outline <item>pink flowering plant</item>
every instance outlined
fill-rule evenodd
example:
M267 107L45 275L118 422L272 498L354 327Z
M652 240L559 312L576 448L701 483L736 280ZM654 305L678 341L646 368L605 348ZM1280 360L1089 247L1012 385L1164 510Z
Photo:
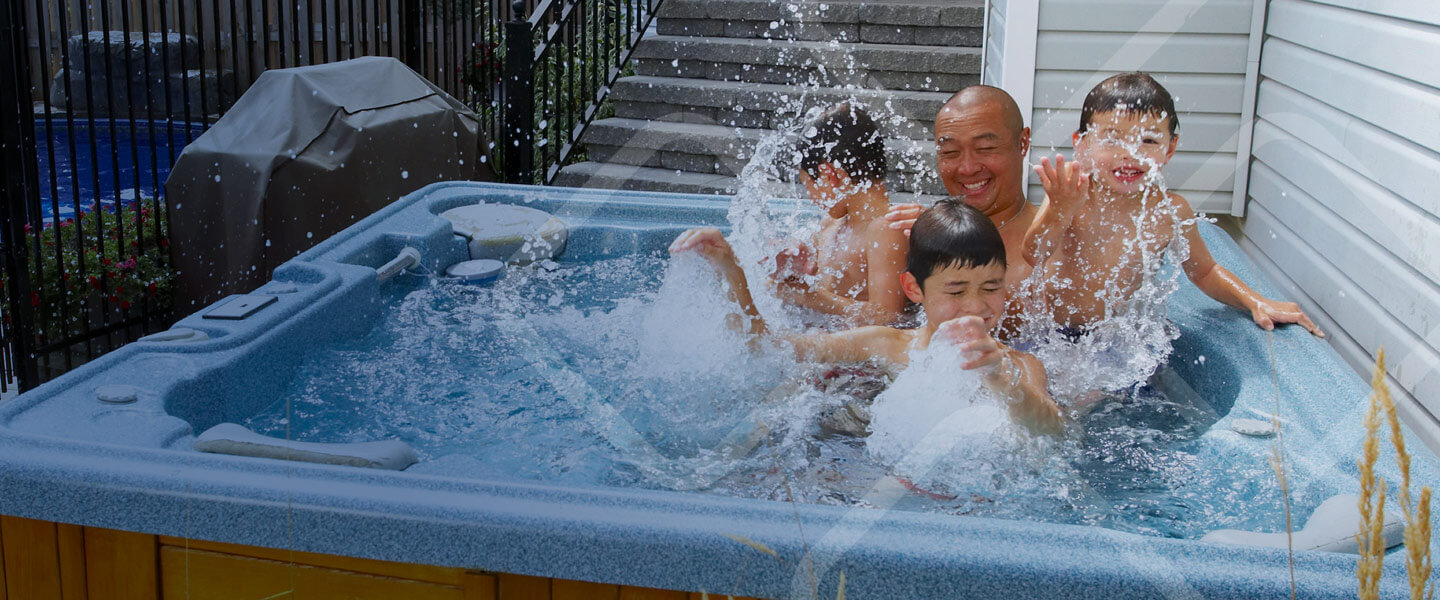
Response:
M157 213L161 209L157 200L147 198L118 207L78 212L77 217L47 221L39 230L26 224L26 248L29 254L31 294L19 301L29 303L34 311L36 332L40 344L56 341L80 333L88 320L91 326L112 320L105 313L121 316L133 308L146 307L151 313L170 309L175 274L169 263L168 234L165 220ZM9 279L0 278L4 296L5 324L11 324Z

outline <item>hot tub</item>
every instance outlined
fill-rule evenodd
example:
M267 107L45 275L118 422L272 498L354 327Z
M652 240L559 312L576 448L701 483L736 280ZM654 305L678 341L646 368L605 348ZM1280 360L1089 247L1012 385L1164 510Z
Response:
M419 251L422 270L436 272L468 258L467 245L438 214L478 202L519 204L551 212L573 232L564 256L658 252L684 226L725 225L725 207L700 196L448 182L421 189L284 264L253 296L271 303L240 320L204 318L207 308L175 325L205 334L133 343L0 406L0 515L255 546L561 579L765 597L809 597L807 547L823 597L831 597L843 571L847 596L861 598L1047 598L1176 597L1232 598L1277 597L1289 591L1290 573L1284 550L1218 544L1065 523L766 500L471 471L417 467L395 471L197 452L196 435L219 423L251 420L289 393L298 368L318 349L366 336L392 307L396 280L381 284L376 270L410 247ZM1215 469L1228 469L1235 456L1261 456L1271 443L1232 432L1233 421L1273 413L1278 403L1292 467L1304 473L1297 496L1297 528L1322 494L1354 492L1367 387L1328 346L1298 328L1281 328L1270 341L1245 315L1212 302L1186 283L1171 302L1171 317L1181 331L1169 369L1217 412L1200 437ZM1299 593L1308 599L1354 596L1354 555L1301 551L1293 559ZM1215 258L1271 297L1279 296L1221 231L1208 225L1203 232ZM1417 482L1437 482L1435 456L1423 455L1412 466ZM1384 582L1398 593L1405 576L1399 559L1389 560ZM1393 453L1383 443L1380 475L1398 482ZM785 558L777 561L736 540L737 536L763 544Z

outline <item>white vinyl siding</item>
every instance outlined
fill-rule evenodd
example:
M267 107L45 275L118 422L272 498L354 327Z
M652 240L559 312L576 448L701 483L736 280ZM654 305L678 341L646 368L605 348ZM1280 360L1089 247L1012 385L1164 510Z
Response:
M1440 200L1440 12L1440 3L1405 0L1275 0L1270 4L1260 66L1244 245L1269 273L1329 326L1332 343L1358 371L1367 372L1379 347L1386 348L1393 382L1407 392L1406 417L1433 446L1440 428L1434 416L1440 413Z
M1040 0L1032 116L1032 160L1058 152L1071 154L1071 135L1079 125L1079 110L1087 92L1102 80L1119 72L1139 70L1149 72L1175 96L1180 120L1180 149L1164 173L1171 189L1185 196L1197 210L1218 213L1232 212L1244 98L1246 62L1254 8L1251 0ZM1037 180L1031 177L1030 198L1043 197Z
M998 85L1002 75L1001 71L1004 60L1003 52L1006 26L1005 19L1006 0L987 0L986 7L986 25L984 45L984 62L981 82L987 85Z

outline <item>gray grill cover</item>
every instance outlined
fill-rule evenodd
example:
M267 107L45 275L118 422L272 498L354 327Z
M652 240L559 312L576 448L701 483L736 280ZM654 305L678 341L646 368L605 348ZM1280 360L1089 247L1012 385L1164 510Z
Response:
M170 221L171 255L178 272L175 307L183 315L229 294L248 291L267 281L275 267L345 227L414 190L436 181L493 179L487 162L482 162L482 141L476 116L468 108L393 58L368 57L330 64L265 72L214 126L184 149L165 184Z

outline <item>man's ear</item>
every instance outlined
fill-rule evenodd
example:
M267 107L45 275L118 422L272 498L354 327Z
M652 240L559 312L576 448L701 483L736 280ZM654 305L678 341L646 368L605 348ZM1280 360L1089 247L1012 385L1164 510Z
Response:
M917 304L921 304L923 300L923 292L919 282L913 274L907 271L901 274L901 284L902 290L908 299Z
M1028 154L1030 148L1031 136L1031 129L1028 127L1023 127L1020 133L1019 140L1020 154L1023 156Z

